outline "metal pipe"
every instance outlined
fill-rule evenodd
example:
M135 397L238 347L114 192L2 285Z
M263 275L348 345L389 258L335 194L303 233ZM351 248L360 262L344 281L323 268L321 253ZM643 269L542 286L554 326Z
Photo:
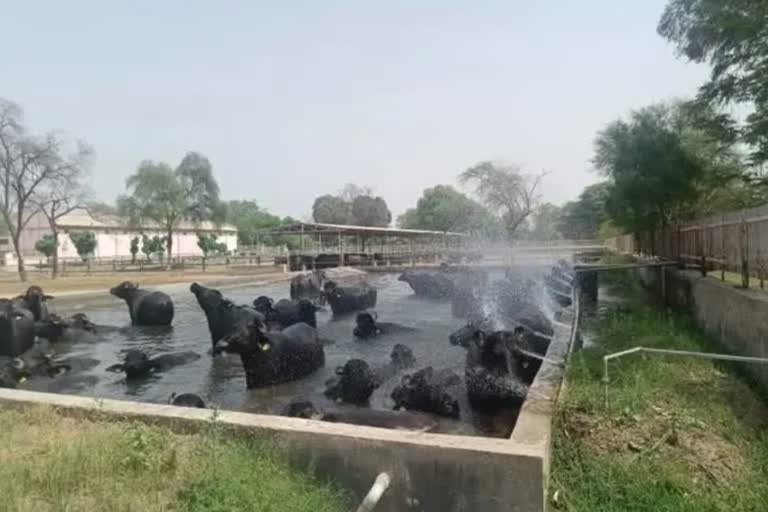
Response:
M391 479L388 473L382 471L376 478L371 488L356 511L357 512L369 512L373 510L380 500L383 494L388 488L391 482Z
M651 348L645 347L635 347L630 349L610 354L603 357L603 371L604 397L605 407L607 408L609 404L608 395L609 378L608 363L610 360L633 354L642 352L654 354L668 355L690 357L697 357L707 359L720 360L749 363L768 364L768 358L764 358L748 356L740 356L736 355L701 352Z

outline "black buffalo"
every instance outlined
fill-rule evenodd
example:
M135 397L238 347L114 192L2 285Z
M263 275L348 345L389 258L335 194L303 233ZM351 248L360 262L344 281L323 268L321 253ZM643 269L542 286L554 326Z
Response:
M314 372L324 364L325 358L323 346L317 335L317 331L312 327L303 323L295 324L279 332L266 332L263 322L256 320L218 342L215 350L240 354L246 376L247 388L257 388L300 379Z
M456 395L456 389L460 383L460 378L449 370L436 371L431 367L426 367L410 375L404 375L400 385L395 388L391 394L396 408L421 411L452 418L458 418L460 414L459 404Z
M135 283L126 281L109 290L111 294L124 300L128 306L132 325L153 326L170 326L174 316L174 305L170 296L163 292L143 290Z
M14 300L18 306L29 310L32 314L35 321L47 320L49 316L49 311L46 302L53 299L53 296L45 294L42 288L38 286L30 286L23 295L18 296Z
M377 322L377 313L365 311L357 314L356 319L356 326L353 331L355 337L363 339L386 335L410 333L416 331L417 329L399 324L387 322Z
M416 295L434 299L448 299L454 294L454 281L444 272L408 270L399 276L398 280L408 283Z
M270 297L261 296L254 300L254 308L265 316L266 322L271 325L273 324L282 329L298 323L304 323L316 328L317 326L316 314L317 308L312 302L307 299L294 300L282 299L275 303Z
M415 366L416 360L411 349L403 344L396 344L393 349L390 355L390 360L388 364L375 368L376 381L380 384L382 384L403 370Z
M339 315L367 309L375 307L377 299L377 290L365 282L357 286L343 287L332 281L327 281L324 287L326 299L330 305L334 315Z
M0 355L15 357L25 352L33 346L35 337L35 325L33 314L28 310L20 306L14 301L7 299L0 299Z
M224 298L220 291L212 288L208 288L197 283L193 283L190 287L190 291L195 295L198 303L205 313L214 350L218 341L256 321L264 322L264 316L251 307L236 305Z
M85 313L76 313L67 318L62 318L54 314L50 314L48 320L35 322L35 335L41 338L46 338L50 343L63 342L91 342L100 340L103 334L120 330L120 328L114 326L98 325L92 322Z
M178 395L174 393L169 397L169 402L171 405L183 407L196 408L207 409L206 405L204 401L201 397L196 394L192 393L183 393Z
M287 416L338 423L342 423L400 430L417 431L430 431L438 425L430 415L411 411L385 411L366 408L352 407L335 408L321 411L309 401L294 401L289 404L282 413Z
M123 363L116 364L109 367L106 371L121 372L125 372L127 379L135 379L147 377L153 373L165 371L174 367L192 362L198 360L201 356L194 352L188 351L173 353L162 354L154 357L149 357L145 352L135 349L131 349L126 352Z
M320 270L316 270L310 273L297 275L290 281L290 298L295 301L303 299L309 300L313 302L322 302L324 299L324 284L326 280L326 276L324 272Z
M326 383L327 387L324 394L329 398L336 401L357 404L366 404L374 390L379 387L379 382L376 375L366 361L359 359L351 359L343 365L337 368L336 373L337 376Z

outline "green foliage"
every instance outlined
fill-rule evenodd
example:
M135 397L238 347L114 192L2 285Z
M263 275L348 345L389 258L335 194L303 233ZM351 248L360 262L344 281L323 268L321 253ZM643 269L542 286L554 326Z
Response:
M511 240L516 237L517 230L524 225L535 208L537 200L536 191L542 176L531 177L523 174L519 167L485 161L467 169L459 175L460 181L465 184L472 184L475 192L489 210L500 217L508 239Z
M96 237L93 232L73 232L68 234L73 243L79 255L83 261L87 261L88 257L92 255L97 245Z
M728 115L720 114L715 120L723 136L732 139L738 136L753 147L752 158L755 163L768 162L768 94L766 86L768 82L768 3L761 0L671 0L664 11L658 26L658 33L675 44L679 53L694 62L708 62L712 68L709 81L700 88L698 100L712 107L730 103L751 103L753 109L742 130L735 128L735 123Z
M249 246L254 245L258 242L270 245L278 245L278 241L273 237L266 237L257 235L259 231L280 226L283 222L280 218L259 207L255 201L249 200L234 200L226 202L226 222L233 225L238 229L238 239L240 244Z
M381 197L373 195L369 188L348 184L337 196L327 194L316 198L313 204L312 211L314 222L334 224L348 224L365 226L386 227L391 223L392 217L385 200Z
M198 239L197 244L205 256L220 254L226 253L228 249L226 243L219 243L217 240L217 236L213 234L209 234L209 235L198 233Z
M140 249L140 241L139 237L135 237L131 239L130 246L130 252L132 256L132 263L135 263L136 259L136 257Z
M566 203L562 208L558 229L566 239L592 239L597 238L599 228L606 218L605 205L610 189L609 182L601 182L586 187L579 196L577 200Z
M560 207L550 203L545 203L536 207L531 218L531 228L527 236L528 239L541 241L556 240L562 238L559 228L562 211Z
M683 103L671 104L659 104L631 112L628 120L620 119L610 124L596 136L594 165L611 181L604 208L616 226L635 232L649 230L700 215L710 193L739 182L744 175L744 168L739 158L730 145L717 138L715 134L702 129L700 120L711 114Z
M165 252L166 239L165 237L155 236L151 238L146 235L142 235L142 245L141 250L146 256L147 260L151 261L152 255L158 255L161 259Z
M35 245L35 249L42 254L47 258L49 258L53 256L56 250L56 244L53 235L47 234L37 241Z
M438 185L431 188L425 189L415 208L408 210L398 218L398 224L401 228L410 229L421 229L437 231L449 231L469 233L489 237L497 237L500 227L499 222L485 207L448 185Z

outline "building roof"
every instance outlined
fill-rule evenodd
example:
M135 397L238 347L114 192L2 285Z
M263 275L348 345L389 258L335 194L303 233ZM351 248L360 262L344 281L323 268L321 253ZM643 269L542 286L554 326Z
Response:
M429 236L454 237L463 237L468 235L461 233L411 229L404 229L385 227L376 227L334 224L303 222L299 222L261 231L261 234L278 235L335 233L345 235L384 235L406 237Z
M77 209L70 213L61 217L57 221L57 225L63 229L114 229L129 230L134 231L139 229L134 226L131 226L127 219L119 216L101 215L93 215L84 209ZM234 226L227 224L217 225L208 221L197 223L186 221L182 221L176 229L188 231L237 232L237 230ZM147 222L142 225L142 229L157 230L161 229L159 224L152 222Z

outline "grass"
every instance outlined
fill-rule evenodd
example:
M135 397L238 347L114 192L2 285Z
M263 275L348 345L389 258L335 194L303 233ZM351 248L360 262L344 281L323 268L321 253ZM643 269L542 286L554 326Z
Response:
M613 279L612 293L623 300L602 311L593 325L588 325L594 345L574 355L567 371L567 387L558 404L551 491L556 507L562 510L594 512L625 511L762 511L768 508L768 410L763 397L732 367L707 360L658 356L633 355L611 362L610 403L607 409L603 401L602 358L604 354L638 346L723 352L722 348L698 329L689 318L650 306L637 282L617 272Z
M206 434L178 435L166 429L127 422L105 422L62 416L49 408L31 408L23 410L0 410L0 510L19 512L76 511L143 512L166 511L237 511L241 510L331 512L349 509L346 497L336 488L290 468L273 446L264 441L233 439L214 428Z

